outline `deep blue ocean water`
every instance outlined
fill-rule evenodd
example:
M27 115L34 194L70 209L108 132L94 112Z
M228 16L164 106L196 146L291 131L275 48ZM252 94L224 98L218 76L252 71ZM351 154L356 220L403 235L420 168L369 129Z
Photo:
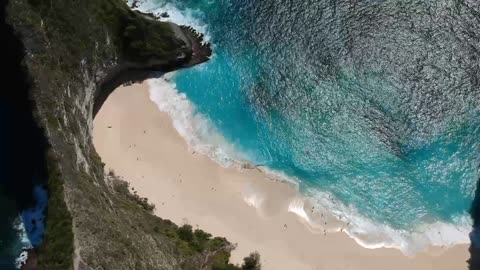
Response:
M38 143L31 134L35 134L17 113L12 104L6 103L2 100L0 104L0 123L4 129L0 134L0 170L2 174L0 178L0 270L16 270L26 258L26 253L22 252L26 249L39 247L44 236L45 214L48 199L47 193L43 185L43 178L39 173L39 163L34 147L28 147L32 144ZM22 179L24 175L30 176L32 175L19 173L19 169L29 170L30 162L37 171L36 180ZM25 151L34 158L29 159L24 157ZM18 144L26 144L26 149L22 148ZM25 142L25 137L31 141Z
M389 245L400 246L426 240L438 244L468 241L467 233L470 225L468 214L473 198L478 174L480 138L480 87L477 61L480 55L474 38L478 25L468 10L449 1L364 1L217 0L179 1L149 0L139 8L160 13L167 10L173 22L190 24L207 35L214 48L214 55L211 61L201 66L178 72L173 79L178 91L185 94L194 105L197 113L207 118L215 129L229 142L242 157L294 178L306 196L315 196L321 192L331 194L346 208L377 226L367 229L358 224L357 232L385 234L380 229L400 234L387 241Z

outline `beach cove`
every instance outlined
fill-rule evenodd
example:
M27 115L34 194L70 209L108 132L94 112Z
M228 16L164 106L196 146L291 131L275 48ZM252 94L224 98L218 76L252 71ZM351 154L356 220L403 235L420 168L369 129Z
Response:
M298 190L290 184L270 179L257 169L223 168L208 157L194 151L177 132L168 114L161 112L151 98L152 93L146 83L117 88L105 102L94 120L93 138L95 147L106 166L131 184L135 191L156 205L155 214L178 224L189 224L207 231L217 236L225 236L230 242L238 244L232 255L232 262L237 263L251 251L258 251L261 255L263 269L446 269L467 269L468 246L463 244L448 248L436 247L412 257L405 256L400 250L392 248L367 249L359 245L345 233L335 231L337 226L313 227L301 217L315 211L311 206L301 203L302 197ZM316 213L326 217L328 213ZM336 222L327 218L325 222Z

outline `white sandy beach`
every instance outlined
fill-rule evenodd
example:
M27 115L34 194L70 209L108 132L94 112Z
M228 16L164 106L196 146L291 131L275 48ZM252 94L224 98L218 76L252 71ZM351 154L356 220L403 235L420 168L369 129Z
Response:
M207 157L192 151L184 140L176 131L169 116L159 110L149 97L148 85L144 83L119 88L108 98L95 119L93 132L94 144L107 169L112 169L130 183L140 195L156 205L156 214L162 218L169 219L178 224L189 223L194 227L198 227L216 236L223 236L233 243L237 243L238 247L232 254L232 262L237 263L250 252L256 250L261 254L263 270L358 269L419 269L456 270L467 269L466 261L469 257L468 245L458 245L447 249L437 248L433 251L420 253L413 258L405 256L398 249L368 249L362 247L344 233L335 233L311 228L297 215L288 211L290 203L301 196L297 190L288 184L268 179L259 170L241 170L234 168L223 168ZM251 205L262 202L257 208Z

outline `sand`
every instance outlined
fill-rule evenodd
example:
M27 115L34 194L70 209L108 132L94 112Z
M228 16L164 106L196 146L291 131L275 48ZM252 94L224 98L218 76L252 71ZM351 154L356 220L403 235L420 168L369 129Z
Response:
M419 253L414 257L407 257L398 250L385 248L371 249L363 248L344 233L323 232L322 228L313 228L297 215L288 211L290 202L301 197L296 188L289 184L272 180L256 169L242 170L235 168L223 168L207 157L192 151L184 140L176 131L169 116L159 110L149 97L148 83L118 88L107 100L95 118L93 134L94 144L106 167L111 169L131 183L140 196L146 197L157 206L154 214L179 224L187 223L211 233L216 236L225 236L230 242L238 244L230 259L235 263L240 263L242 258L252 251L257 251L261 254L263 270L344 269L414 269L459 270L468 268L466 261L469 257L467 245L459 245L449 248L437 248L433 251ZM263 198L260 205L255 198Z

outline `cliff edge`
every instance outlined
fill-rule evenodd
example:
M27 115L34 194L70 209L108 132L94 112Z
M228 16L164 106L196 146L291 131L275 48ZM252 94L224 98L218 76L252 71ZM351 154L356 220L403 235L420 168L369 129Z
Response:
M160 75L166 72L199 64L208 60L211 53L210 47L192 28L157 21L149 15L131 10L123 0L10 0L2 4L2 11L6 11L6 29L13 29L11 52L18 56L13 60L22 72L19 81L23 81L22 95L13 95L12 99L24 102L24 106L19 109L30 119L38 133L24 132L25 141L35 138L42 142L37 149L24 150L21 154L33 153L39 156L40 181L48 190L48 204L46 212L46 226L42 244L34 251L30 251L30 259L26 267L34 269L238 269L227 262L233 245L226 240L187 226L179 227L152 214L153 207L144 199L130 193L128 185L112 173L105 174L104 165L93 147L91 135L93 119L107 97L119 85ZM17 184L24 190L32 187L33 173L17 178ZM12 188L12 193L21 191Z

